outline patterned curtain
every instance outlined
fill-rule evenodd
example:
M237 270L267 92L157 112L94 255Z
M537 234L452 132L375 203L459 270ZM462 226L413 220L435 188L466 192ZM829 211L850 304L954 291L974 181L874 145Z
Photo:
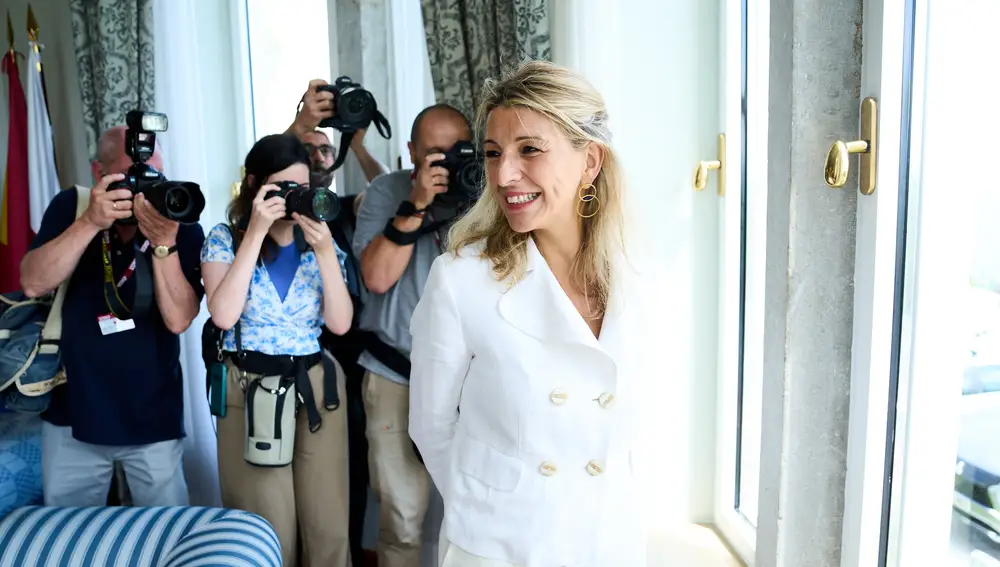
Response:
M498 75L503 67L526 59L547 60L551 59L549 17L546 0L422 0L422 10L433 82L437 102L451 104L473 119L482 86L487 78Z
M83 101L83 116L90 155L96 156L97 142L101 133L107 128L124 123L126 113L133 109L153 110L155 102L152 0L70 0L73 33Z

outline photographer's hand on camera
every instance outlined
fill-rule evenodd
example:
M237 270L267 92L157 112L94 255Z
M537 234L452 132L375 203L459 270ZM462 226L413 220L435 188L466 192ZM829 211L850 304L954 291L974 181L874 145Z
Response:
M448 190L449 173L446 168L439 166L434 166L430 164L445 158L444 154L436 153L427 155L417 174L410 196L410 200L418 210L426 209L433 201L437 195Z
M317 221L297 213L293 213L292 218L301 228L306 241L318 255L334 251L333 238L327 223Z
M275 196L265 199L268 192L280 190L277 186L272 184L268 184L261 187L254 199L253 206L247 232L257 236L262 237L267 233L273 222L283 218L286 212L285 199Z
M302 106L295 119L291 129L298 136L315 129L321 121L333 115L333 93L326 91L318 91L316 87L330 84L322 79L315 79L310 81L307 89L303 96L304 100Z
M84 220L98 231L109 229L116 220L125 219L131 217L133 213L132 192L128 189L108 189L109 185L124 178L124 174L111 174L103 177L90 191L90 202L83 216Z
M133 209L140 232L148 239L153 246L166 246L175 246L180 223L168 219L160 214L151 203L147 200L143 194L138 194L133 201Z
M338 335L343 335L349 330L353 317L353 305L350 298L333 238L327 223L314 220L304 215L293 213L292 218L302 230L303 236L314 252L320 272L324 290L323 310L325 323L332 332Z

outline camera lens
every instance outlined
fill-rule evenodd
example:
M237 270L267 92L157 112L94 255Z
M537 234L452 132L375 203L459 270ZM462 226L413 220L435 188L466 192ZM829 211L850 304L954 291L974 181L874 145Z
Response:
M165 206L169 217L177 218L186 216L190 211L192 203L191 197L185 187L176 187L167 191L165 198Z
M339 203L337 200L336 195L329 191L320 189L316 191L311 201L313 217L317 220L323 222L327 222L333 220L337 215L339 211Z
M343 95L341 101L338 106L338 111L344 121L351 124L359 124L365 121L370 113L370 106L366 91L353 91Z

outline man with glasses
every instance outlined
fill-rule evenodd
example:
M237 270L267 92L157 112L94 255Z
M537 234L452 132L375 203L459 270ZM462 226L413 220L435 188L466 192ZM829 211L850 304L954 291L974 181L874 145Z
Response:
M332 184L334 173L328 171L335 161L337 150L332 144L325 132L313 129L297 135L309 153L312 165L310 179L311 186L316 187L320 186L329 188ZM366 132L366 128L356 132L350 143L350 150L355 155L368 183L379 175L389 170L369 153L363 142ZM341 195L342 201L347 196ZM328 95L331 93L318 93ZM363 193L363 189L357 193Z

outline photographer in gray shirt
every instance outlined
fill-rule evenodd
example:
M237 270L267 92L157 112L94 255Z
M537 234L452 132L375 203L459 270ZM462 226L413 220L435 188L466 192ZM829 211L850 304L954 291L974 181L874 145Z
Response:
M432 264L444 249L448 226L458 212L452 207L439 206L438 195L449 190L449 170L433 163L446 159L446 155L459 141L470 142L472 137L468 119L455 108L445 105L434 105L423 110L414 120L408 146L415 169L393 172L376 178L367 189L358 214L352 250L360 259L363 279L370 293L360 318L360 327L377 337L362 353L358 363L366 369L363 385L369 447L371 485L380 500L380 527L377 551L379 567L411 567L419 564L423 522L429 503L430 478L416 454L408 433L409 387L410 318L421 295Z

